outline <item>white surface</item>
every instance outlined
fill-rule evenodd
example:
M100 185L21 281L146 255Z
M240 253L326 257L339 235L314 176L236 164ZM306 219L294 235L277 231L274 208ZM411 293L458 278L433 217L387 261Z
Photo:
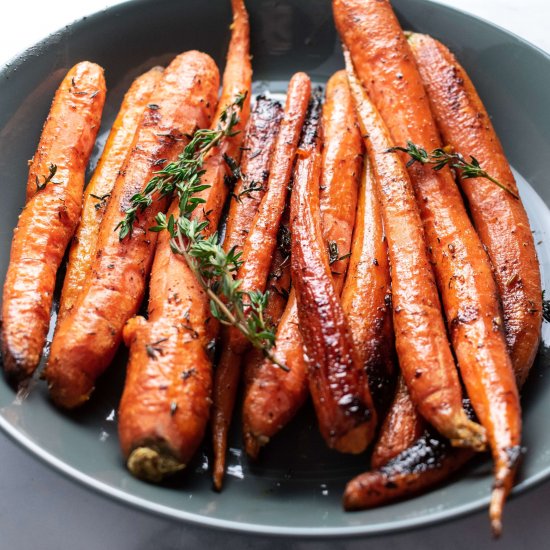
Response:
M62 550L69 547L84 550L109 550L193 548L279 548L283 541L241 537L194 528L127 509L66 480L23 452L0 433L0 548L14 550ZM490 539L487 517L484 513L436 527L392 537L363 541L315 543L284 543L285 548L308 549L335 548L351 550L367 547L371 550L385 548L414 550L423 548L458 549L493 548L497 550L547 548L550 532L547 518L550 499L550 483L512 501L506 508L504 539L495 545ZM43 37L76 19L115 3L102 0L40 1L11 0L3 2L0 22L0 65ZM550 53L550 0L440 0L440 3L455 6L471 12L510 30Z

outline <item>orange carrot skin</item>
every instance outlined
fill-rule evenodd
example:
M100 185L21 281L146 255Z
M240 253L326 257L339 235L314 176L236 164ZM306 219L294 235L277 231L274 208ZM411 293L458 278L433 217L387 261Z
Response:
M133 227L132 235L120 240L116 227L124 217L131 198L136 193L141 192L159 166L161 159L173 160L187 141L187 137L198 127L208 127L211 122L211 105L215 104L219 78L217 69L210 56L192 50L180 55L168 66L151 97L151 104L156 106L146 110L135 137L133 147L115 184L100 230L96 254L89 279L71 312L59 323L52 344L50 358L45 373L53 400L60 406L70 408L80 405L88 399L97 378L109 365L120 342L124 325L136 312L143 298L145 282L151 267L157 234L149 231L158 212L165 209L167 199L158 200L140 214Z
M524 383L536 355L540 339L542 316L540 269L528 218L523 203L485 178L460 179L461 186L467 198L475 227L490 257L503 306L505 332L516 376L520 385ZM517 194L517 185L489 116L472 82L463 68L445 46L429 36L414 34L409 39L437 123L444 141L467 158L472 154L487 172Z
M310 78L303 73L296 73L290 80L284 114L273 151L267 188L255 216L249 233L245 241L242 257L242 263L236 277L242 281L240 289L244 291L264 291L267 281L273 253L277 243L277 234L285 206L292 166L302 126L306 113L311 87ZM217 489L221 488L224 470L227 436L235 401L240 375L240 357L248 348L248 342L237 329L228 328L222 336L222 355L215 371L213 398L212 425L214 456L214 483Z
M227 218L224 243L224 248L227 252L233 248L242 250L261 200L266 190L269 176L269 164L282 116L282 108L280 104L264 97L259 97L251 114L247 128L244 142L240 168L242 176L235 184Z
M488 257L470 221L458 189L448 168L436 172L431 166L414 165L409 168L432 257L453 344L466 388L475 411L486 429L495 462L495 482L490 513L494 532L499 531L503 503L512 485L521 442L521 420L519 398L503 333L497 291ZM360 77L388 125L395 143L402 146L409 140L429 151L442 145L431 113L429 103L411 50L389 3L370 0L359 4L354 0L335 0L335 6L346 4L344 10L339 13L337 25L349 47ZM356 14L354 25L345 25L345 18L352 13Z
M376 187L372 166L366 156L362 178L354 237L349 267L342 295L342 306L349 322L359 360L365 367L373 400L379 413L385 411L391 399L391 393L394 386L395 368L394 336L391 303L391 284L386 241L384 235L380 205L376 195Z
M331 267L336 294L340 295L343 287L349 262L357 202L359 183L362 166L362 141L357 124L345 71L338 71L328 80L326 88L326 97L323 107L323 119L324 147L322 153L322 171L320 187L320 203L322 218L323 236L326 242L335 242L338 258L331 263Z
M383 423L371 457L371 468L376 469L380 468L414 444L421 435L426 425L415 409L403 378L400 375L394 399Z
M35 154L30 166L27 187L27 203L19 218L12 243L10 261L3 292L2 319L2 351L4 367L7 377L18 383L30 377L39 364L47 333L57 271L79 220L85 171L99 129L106 91L103 69L96 64L83 62L74 66L65 77L56 93ZM52 165L56 166L56 173L42 190L37 187L43 185Z
M72 308L89 274L95 251L99 229L113 186L131 147L136 130L154 88L161 76L163 68L155 67L134 81L125 96L106 143L100 160L85 191L80 222L75 233L71 247L59 306L58 319L63 318Z
M149 320L137 319L137 327L144 327L142 332L133 330L133 325L129 324L124 336L130 338L130 356L129 373L120 410L120 434L122 449L131 472L154 482L184 467L195 452L204 435L210 411L212 387L212 359L206 351L217 335L218 325L211 316L207 297L184 259L171 252L168 233L164 232L158 245L154 263L150 291ZM200 181L209 187L200 193L206 204L195 210L193 216L200 221L207 219L210 223L204 234L210 234L216 230L227 192L224 179L230 173L223 156L229 156L239 162L244 133L250 111L251 68L249 54L248 16L242 0L234 0L233 5L234 20L223 80L223 88L212 127L219 125L221 115L235 100L237 96L244 94L246 98L238 114L239 120L234 127L235 135L223 140L210 154L204 165L205 172ZM149 354L143 356L143 348L157 339L169 338L161 343L163 356L161 361ZM177 197L171 206L170 214L176 216L180 213Z
M310 391L317 416L320 431L328 446L342 452L359 453L365 449L374 435L376 416L363 367L357 360L349 327L334 287L321 229L319 194L321 163L320 147L322 130L318 128L313 106L312 114L304 128L300 150L294 173L293 193L291 199L291 229L292 233L291 260L292 281L296 292L300 327L308 360L308 377Z
M423 416L456 444L484 447L483 429L468 419L462 407L461 389L441 312L441 307L428 252L426 248L422 223L409 177L404 164L397 153L387 152L393 146L388 130L377 111L354 76L350 73L350 85L356 102L358 118L364 136L369 157L372 165L387 238L392 277L393 322L395 331L396 347L402 373L414 403Z
M217 228L229 191L226 181L226 177L232 177L231 171L226 161L226 156L233 158L238 164L241 154L241 147L246 126L250 113L250 102L252 74L252 69L250 57L250 39L249 18L243 0L231 0L233 15L232 31L223 75L222 90L214 119L217 121L224 110L233 103L238 95L245 94L246 96L239 114L239 121L233 128L234 135L223 140L219 146L212 149L204 165L204 169L213 174L209 180L212 187L196 194L206 201L196 213L208 221L213 231Z

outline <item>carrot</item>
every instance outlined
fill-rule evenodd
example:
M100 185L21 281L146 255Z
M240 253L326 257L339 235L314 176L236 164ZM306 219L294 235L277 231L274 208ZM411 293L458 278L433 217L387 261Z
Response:
M128 375L120 408L119 433L122 450L129 469L134 475L153 481L157 481L185 467L203 438L210 412L212 389L212 359L206 351L217 335L218 325L212 317L208 299L185 260L171 251L169 234L165 231L160 238L153 267L150 291L149 320L137 317L125 327L124 336L130 348ZM204 235L212 234L216 229L227 194L225 182L229 169L224 159L231 157L238 164L250 106L251 70L248 41L248 16L241 0L234 0L233 5L234 21L224 74L222 94L217 109L214 128L222 121L223 114L238 96L246 95L231 137L226 137L217 147L213 148L205 162L200 184L208 186L200 194L207 206L194 210L193 217L198 221L210 221ZM179 201L176 197L168 214L177 218L179 214ZM156 346L159 350L158 354L149 352Z
M365 366L372 396L378 412L382 413L388 406L394 384L394 340L391 305L391 285L386 241L384 236L380 206L376 196L373 169L366 157L360 192L350 264L342 294L342 305L349 323L359 361Z
M355 127L356 122L346 81L340 71L329 80L323 112L323 125L325 130L320 193L320 200L324 231L324 238L334 261L331 266L336 287L336 293L340 293L346 272L355 216L362 147L360 135ZM303 341L299 330L295 295L292 290L278 328L273 353L278 360L289 367L290 372L283 372L268 360L252 363L249 383L246 389L243 410L243 431L247 453L252 457L256 457L260 448L290 420L305 401L308 392L307 368L303 355Z
M380 468L414 444L424 430L425 424L415 409L402 376L398 380L397 389L391 406L383 423L371 457L371 468L376 469Z
M470 449L451 447L447 441L437 434L427 431L409 447L379 468L359 475L349 482L346 487L343 498L344 508L349 511L366 509L380 506L418 494L444 481L466 464L473 454Z
M322 137L313 108L312 115L306 122L294 173L293 193L291 199L291 266L292 282L296 291L300 328L307 357L309 386L321 434L329 447L343 452L356 453L362 452L373 437L376 424L376 416L363 367L357 360L349 327L335 290L323 240L320 217L319 186L321 167L320 145Z
M503 503L513 483L521 441L521 418L518 392L502 328L500 305L489 259L465 209L459 190L448 167L435 172L430 165L409 165L409 172L415 191L432 259L453 346L467 391L477 416L486 430L495 463L495 481L490 512L493 531L499 533ZM351 53L360 78L367 87L369 94L387 123L395 143L402 145L410 141L427 150L442 146L412 53L389 2L346 0L334 0L337 25ZM409 377L405 375L414 402L422 414L424 405L418 401Z
M305 117L311 86L309 77L303 73L296 73L290 80L284 113L273 151L267 188L254 218L253 223L244 245L242 263L236 277L242 281L240 289L244 291L264 291L267 281L272 257L276 244L278 230L285 205L292 166L303 122ZM222 353L215 373L213 399L212 426L214 455L214 485L219 491L223 481L228 431L234 406L240 373L241 356L248 348L248 343L239 331L229 328L222 336Z
M19 218L12 243L10 261L3 292L1 344L5 374L16 383L20 383L32 375L39 363L47 334L57 271L79 220L85 171L99 128L106 92L103 69L95 64L83 61L74 66L66 75L56 93L35 154L30 165L27 187L27 203Z
M85 191L81 217L69 252L69 256L58 313L58 319L63 318L72 308L89 274L95 252L98 231L114 184L131 147L136 130L154 87L162 75L163 68L155 67L135 80L125 96L106 143L100 160Z
M236 248L242 250L261 200L265 193L269 176L269 163L282 116L282 108L280 104L260 95L257 100L249 121L243 147L240 170L241 175L238 179L233 190L227 218L223 246L226 251Z
M131 234L121 239L116 228L125 217L132 196L142 191L162 163L174 159L187 141L186 137L198 127L205 127L210 123L219 81L217 69L210 56L192 50L180 55L168 66L151 96L149 108L145 111L135 136L132 149L116 182L100 228L96 254L89 277L74 307L58 324L52 344L50 357L45 373L52 397L57 405L67 408L77 407L88 399L97 378L109 365L121 340L124 325L136 312L143 298L145 283L151 267L157 236L149 231L158 212L165 210L167 197L160 198L138 215Z
M327 82L322 122L323 126L324 144L322 155L322 172L320 186L320 202L323 237L329 249L331 270L336 294L340 295L343 287L350 258L352 238L356 212L359 183L362 166L362 141L354 114L353 105L345 71L337 71Z
M490 257L503 306L504 326L514 368L519 385L525 381L538 349L541 331L542 314L540 269L526 211L521 201L485 178L458 179L467 199L475 227ZM431 108L445 143L450 145L467 159L473 155L491 176L517 194L517 185L489 116L472 82L463 68L445 46L429 36L414 34L408 38L430 101Z
M387 238L392 277L393 320L399 364L412 398L420 413L454 444L482 449L486 441L481 427L468 419L463 409L460 383L447 337L436 285L425 243L425 237L419 212L415 202L412 186L404 164L397 152L389 152L392 142L385 124L353 74L348 56L350 84L357 109L358 118L372 165Z

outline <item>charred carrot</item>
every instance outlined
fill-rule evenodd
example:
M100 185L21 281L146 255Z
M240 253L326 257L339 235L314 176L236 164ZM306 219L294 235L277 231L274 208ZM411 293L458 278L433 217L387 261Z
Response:
M291 172L297 145L305 116L311 88L309 77L303 73L296 73L291 79L280 129L275 142L266 192L263 197L244 245L242 263L236 277L242 281L240 289L246 291L264 291L267 281L278 230L285 206ZM212 424L214 455L214 485L219 491L223 482L227 437L239 381L241 356L248 348L247 341L239 331L230 328L222 336L222 353L215 374L213 400Z
M421 414L441 432L451 439L454 444L483 449L485 442L483 429L468 419L462 407L461 387L446 332L434 276L425 242L425 237L419 212L415 200L411 183L404 164L396 151L391 153L392 142L385 124L355 77L348 57L348 74L351 88L356 104L358 118L372 165L387 238L392 277L393 320L397 353L401 370L414 402Z
M120 408L119 436L128 467L133 474L154 482L185 467L202 440L209 416L212 400L212 358L206 351L217 335L218 326L210 311L209 300L185 259L171 250L170 235L164 230L155 255L150 289L149 320L138 318L129 323L123 334L130 348L128 375ZM192 212L197 222L209 221L204 235L212 234L216 229L227 194L225 179L232 174L226 158L238 163L250 106L251 68L249 54L248 15L241 0L232 2L234 18L221 96L214 122L215 129L234 113L238 118L230 133L209 153L200 182L204 187L200 194L205 206ZM168 215L178 219L180 215L179 198L175 198ZM232 109L237 97L245 97L237 114ZM152 347L159 347L158 353L146 353Z
M99 129L106 91L103 69L94 63L83 62L74 66L66 75L56 93L35 154L30 166L27 188L27 203L19 218L12 243L10 261L3 292L2 319L2 356L6 375L18 384L31 376L39 363L47 334L57 271L78 222L81 209L85 170Z
M379 468L359 475L349 482L346 487L343 498L344 509L351 511L371 508L383 505L412 496L416 495L446 480L455 472L465 465L474 453L469 449L451 447L449 442L435 433L426 432L408 448Z
M489 259L464 207L460 193L447 166L437 171L426 165L409 165L409 172L415 191L432 259L453 346L467 391L477 416L486 429L495 464L495 482L490 513L493 530L499 532L503 503L513 483L521 438L521 420L519 398L503 332L498 294ZM403 145L410 141L427 150L441 147L439 136L412 52L389 2L345 0L334 0L337 24L345 42L349 47L358 73L384 118L397 145ZM407 378L413 401L421 409ZM355 18L349 25L349 15Z
M293 190L291 201L291 266L292 282L296 291L298 318L308 360L308 373L309 387L316 413L320 431L328 446L342 452L361 453L371 441L376 424L376 416L366 378L366 374L355 353L352 336L334 286L322 235L319 198L319 185L321 169L320 143L322 138L314 110L314 103L311 115L306 122L294 173Z
M486 179L478 178L458 179L467 198L475 227L491 259L503 307L505 332L516 376L521 385L525 381L538 349L541 331L542 314L540 269L526 211L520 199ZM470 78L451 52L441 43L426 35L412 34L409 39L433 112L444 142L466 158L475 157L486 172L507 188L517 194L517 185L489 116Z
M325 240L328 251L337 294L340 293L347 267L355 216L358 182L361 166L362 145L360 135L355 127L356 123L348 87L342 73L337 73L329 80L323 112L323 124L325 128L320 195ZM246 391L243 409L243 429L247 453L253 457L257 456L259 449L291 419L304 402L308 392L306 364L303 355L303 344L298 324L295 294L291 293L277 331L274 356L289 367L289 372L282 371L267 360L254 365Z
M72 308L88 276L95 252L98 231L115 181L130 150L136 130L154 87L162 75L163 68L155 67L135 80L125 96L106 143L100 160L85 191L81 217L71 247L59 306L58 319L63 318Z
M192 50L180 55L168 66L151 97L149 108L145 112L137 130L132 149L116 182L98 235L97 252L89 278L73 308L57 326L45 375L53 401L65 408L77 407L88 399L97 378L108 366L120 342L124 325L136 312L142 300L156 242L156 234L149 231L158 212L166 207L166 197L153 201L150 207L137 214L132 224L132 231L123 236L117 229L126 218L132 197L141 191L166 160L174 159L196 127L207 127L211 122L212 107L215 103L219 79L217 69L210 56Z
M237 180L233 192L226 223L225 236L223 244L226 251L235 248L242 250L261 200L265 193L269 176L269 164L282 116L282 108L280 104L260 95L251 114L242 150L243 151Z

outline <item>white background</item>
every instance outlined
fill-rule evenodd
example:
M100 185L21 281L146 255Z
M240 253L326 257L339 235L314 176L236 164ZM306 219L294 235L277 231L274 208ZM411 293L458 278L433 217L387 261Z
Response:
M14 550L62 550L70 547L79 550L111 550L163 550L181 548L279 548L284 543L260 538L247 538L212 532L176 523L125 508L68 481L29 456L0 433L0 548ZM490 548L497 550L541 549L550 547L550 483L512 500L506 510L504 539L497 543L491 541L485 512L441 526L396 536L364 541L334 541L327 544L285 541L286 549L382 549L467 549ZM41 0L3 0L0 21L0 65L47 35L74 20L115 3L102 0ZM550 53L550 0L440 0L440 2L469 11L512 31Z

